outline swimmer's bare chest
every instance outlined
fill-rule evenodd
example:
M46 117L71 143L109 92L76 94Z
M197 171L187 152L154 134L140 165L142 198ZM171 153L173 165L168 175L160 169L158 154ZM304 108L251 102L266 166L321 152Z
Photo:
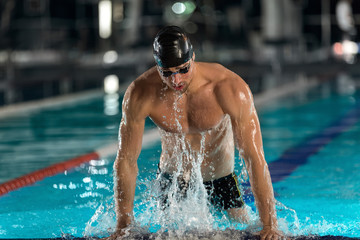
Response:
M185 95L180 95L173 98L168 98L168 101L159 101L150 116L154 123L160 128L162 144L162 153L160 161L160 168L166 172L176 171L177 162L182 161L182 165L185 171L191 169L193 164L187 160L189 153L198 154L196 153L201 152L203 158L201 168L204 181L210 180L224 176L232 172L234 158L233 154L234 148L232 132L229 117L225 115L212 96L203 96L189 97Z
M210 88L190 95L183 93L182 94L174 92L163 93L163 95L157 96L153 104L153 108L150 115L151 119L161 128L168 132L189 134L198 133L211 129L218 125L221 121L224 115L224 114L215 97Z

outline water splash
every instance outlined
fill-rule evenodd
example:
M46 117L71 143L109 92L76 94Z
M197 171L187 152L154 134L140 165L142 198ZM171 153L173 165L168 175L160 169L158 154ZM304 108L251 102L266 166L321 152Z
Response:
M201 164L204 157L204 151L205 135L201 137L200 151L192 151L189 145L186 141L185 135L179 135L176 141L173 145L174 152L182 152L182 154L177 154L176 159L172 159L172 163L176 163L176 170L171 175L171 181L165 173L159 173L156 179L151 182L145 195L146 202L141 202L135 207L138 209L144 208L141 214L136 215L141 226L149 226L150 231L154 231L166 232L175 236L181 236L186 232L197 229L198 232L211 230L214 222L209 206L206 190L204 186L201 171ZM168 184L165 191L163 185L164 179ZM188 168L189 163L191 166L191 172ZM164 197L167 203L164 203ZM183 183L187 186L182 186ZM168 134L163 132L162 134Z
M297 215L296 211L288 207L279 201L276 201L276 209L278 222L279 228L284 234L289 236L294 235L300 230L300 222Z
M83 235L87 237L92 236L104 237L109 235L109 233L114 232L116 227L116 220L115 209L114 205L113 196L108 196L100 205L96 210L95 213L87 223Z
M202 133L199 139L199 148L195 149L182 130L181 120L184 114L178 104L183 97L179 96L173 105L174 123L178 133L169 133L159 128L162 139L172 139L167 144L171 144L172 153L164 153L169 159L165 162L172 165L171 180L162 172L158 173L156 178L151 180L143 178L138 179L138 185L146 186L146 190L141 192L139 196L135 196L134 213L134 220L130 228L128 237L136 239L136 236L141 236L152 234L153 239L199 239L201 235L205 238L211 235L211 239L233 239L234 235L230 230L245 230L252 233L261 230L258 214L251 209L255 209L253 201L249 201L250 206L246 206L250 219L250 225L241 224L232 222L224 212L218 211L209 204L207 192L203 184L201 169L202 162L205 157L205 146L206 132ZM94 215L87 224L85 231L85 236L106 236L115 230L116 219L112 196L99 206ZM300 224L296 212L280 202L276 202L276 209L279 214L279 228L289 236L292 232L299 232ZM241 171L239 175L240 182L243 184L247 182L249 177L240 153L239 163ZM249 185L243 191L253 199ZM164 192L163 183L164 179L169 182ZM164 203L164 196L167 202ZM183 182L186 186L184 190Z

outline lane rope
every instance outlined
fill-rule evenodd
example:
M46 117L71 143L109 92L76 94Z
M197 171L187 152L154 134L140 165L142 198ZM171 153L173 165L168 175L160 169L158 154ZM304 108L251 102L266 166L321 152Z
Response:
M98 160L100 156L95 151L91 153L85 154L81 156L70 159L66 161L54 164L42 169L33 172L6 182L0 185L0 196L4 195L10 192L20 188L34 184L34 183L47 177L53 176L92 160Z
M118 142L110 144L100 148L93 152L89 153L58 163L54 164L42 169L33 172L14 179L1 184L0 185L0 197L10 192L18 189L24 187L31 185L47 177L53 176L76 167L80 165L91 161L92 160L99 160L111 155L115 155L117 151L118 147ZM143 139L142 147L145 148L159 140L160 138L158 130L156 129L151 129L145 132Z

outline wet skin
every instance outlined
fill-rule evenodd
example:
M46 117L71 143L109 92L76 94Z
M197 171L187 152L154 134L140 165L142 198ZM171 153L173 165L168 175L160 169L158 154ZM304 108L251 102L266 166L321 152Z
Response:
M202 175L204 182L226 176L233 172L234 160L234 144L230 121L229 117L224 114L219 106L213 93L214 84L210 81L205 81L190 93L189 86L193 84L193 68L186 74L177 74L167 78L162 77L162 81L155 85L156 95L161 97L153 99L153 108L149 114L149 116L160 129L162 145L162 152L160 160L160 169L165 172L171 173L177 171L177 163L179 155L183 155L183 168L184 174L191 172L192 166L191 162L187 160L187 156L183 152L200 152L202 136L205 138L203 149L204 153L204 158L201 167ZM181 135L185 137L186 149L176 149L180 152L175 152L174 147ZM173 71L178 70L174 67Z
M162 145L162 152L160 160L160 167L162 171L170 173L176 171L176 156L183 153L184 149L179 149L177 153L173 145L182 135L185 139L185 147L197 152L200 148L202 136L205 136L204 147L205 156L201 166L202 177L204 181L220 178L231 173L234 167L234 144L238 149L245 161L260 217L264 227L261 236L267 239L278 239L276 214L274 210L274 196L268 169L263 152L261 132L251 92L245 82L236 74L218 64L195 62L192 58L188 73L184 74L179 73L166 77L160 75L163 70L175 72L189 64L189 62L174 68L164 69L153 67L143 74L130 85L125 94L123 104L123 117L120 125L119 136L119 151L114 165L117 186L115 190L116 208L118 218L117 227L119 233L130 224L133 208L137 170L137 159L140 153L145 120L149 116L160 129ZM183 157L184 174L191 172L192 164Z

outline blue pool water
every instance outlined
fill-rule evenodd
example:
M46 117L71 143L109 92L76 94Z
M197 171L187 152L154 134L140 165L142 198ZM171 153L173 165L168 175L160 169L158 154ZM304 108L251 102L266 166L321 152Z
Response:
M329 235L360 237L360 154L356 147L360 145L360 116L359 111L360 93L339 94L334 91L324 90L325 86L321 86L308 92L277 100L258 108L258 112L263 135L265 155L271 169L281 230L290 235ZM100 161L92 161L76 168L0 197L0 238L33 238L58 237L67 234L75 236L91 235L96 236L106 235L108 228L114 227L114 215L112 203L113 186L112 167L114 155ZM101 98L78 106L73 106L55 110L47 110L36 113L43 119L50 113L57 111L56 123L63 127L55 134L48 129L57 129L47 121L40 127L45 134L40 137L43 144L52 141L58 145L73 140L76 145L76 152L67 151L63 159L115 140L121 113L107 117L103 112L103 103ZM139 170L138 185L136 194L135 215L139 225L146 223L149 218L148 206L152 200L148 193L149 182L154 181L161 148L158 140L142 151L139 161ZM228 222L221 213L212 212L217 223L216 227L220 229L231 228L243 229L247 227ZM71 120L67 124L64 119L80 116L86 110L92 112L86 120L81 117L75 123L77 134L73 133ZM247 190L248 184L244 182L243 187L247 204L253 208L253 199ZM21 144L21 134L15 142L8 142L9 146ZM24 132L37 130L27 125L22 128ZM41 159L42 151L39 155L33 154L29 159ZM11 119L16 122L26 121L27 117ZM65 149L54 148L54 156ZM34 137L27 140L41 146ZM149 229L155 231L160 227L155 224ZM8 158L15 157L15 152L4 156ZM6 120L0 120L0 126L7 125ZM241 173L239 160L237 166L237 174ZM152 124L148 122L146 128L152 128ZM54 140L50 133L56 135ZM30 113L28 118L35 117ZM88 129L84 125L91 124ZM11 132L11 126L6 130Z

